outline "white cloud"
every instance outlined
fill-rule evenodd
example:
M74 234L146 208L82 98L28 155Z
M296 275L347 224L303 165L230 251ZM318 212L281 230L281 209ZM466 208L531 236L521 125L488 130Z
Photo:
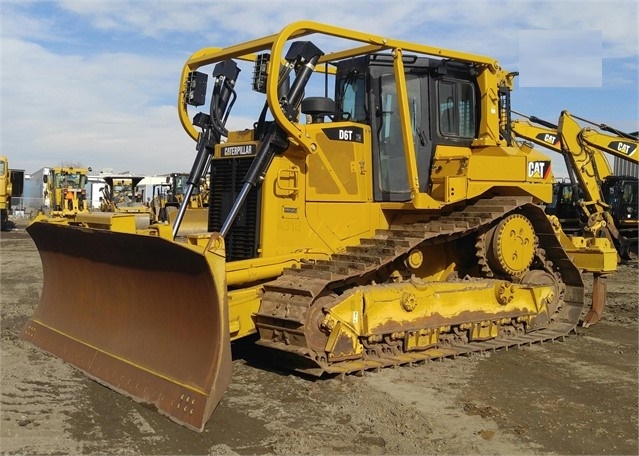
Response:
M16 166L30 170L71 161L81 161L87 166L102 166L117 167L117 163L136 163L140 170L171 171L170 165L184 167L177 157L183 158L185 154L175 154L174 149L190 145L179 124L174 106L170 104L177 96L177 83L182 63L181 59L160 59L122 53L91 56L63 56L52 53L38 45L22 41L5 39L2 45L3 63L10 62L11 71L2 71L2 149L7 154L18 158ZM159 95L171 101L158 103Z
M96 169L104 167L150 173L187 170L191 166L195 144L183 131L176 114L177 85L183 62L189 54L201 47L226 45L274 33L292 21L307 19L411 41L496 57L508 69L518 69L518 33L522 30L601 30L603 60L626 58L603 84L624 84L625 90L638 80L636 63L627 63L637 56L637 4L632 1L588 2L560 0L555 2L499 1L340 1L290 2L264 1L202 2L180 1L83 1L35 2L3 0L0 11L2 68L0 93L2 98L0 149L12 159L12 166L33 171L43 166L79 161ZM244 93L230 119L230 128L244 128L252 124L254 112L244 107L258 98L246 89L250 76L243 71L239 84ZM636 120L637 106L627 112L628 121ZM535 99L531 103L544 103L544 109L555 109L546 101Z
M520 86L525 87L601 87L602 80L601 32L584 30L528 30L519 32L519 60Z
M232 2L164 1L111 1L91 2L71 0L59 2L63 8L89 20L97 28L109 30L132 31L147 36L159 38L164 34L173 32L222 38L230 33L241 40L274 33L291 21L306 19L414 40L430 37L437 45L446 47L448 42L455 46L459 37L464 41L497 43L494 38L501 38L501 45L517 50L508 42L517 43L517 30L537 29L602 30L607 57L620 57L637 54L637 37L636 28L638 9L636 2L629 0L603 2L570 0L550 1L529 1L465 0L446 2L431 0L418 0L406 2L358 0L349 2L337 1L298 2L284 1L236 1Z

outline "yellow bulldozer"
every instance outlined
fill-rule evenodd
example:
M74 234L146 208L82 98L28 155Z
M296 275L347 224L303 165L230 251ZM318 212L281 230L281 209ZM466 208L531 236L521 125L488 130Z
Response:
M101 189L102 195L100 203L100 211L107 214L92 214L90 218L94 225L98 225L100 220L108 220L107 226L115 226L114 221L119 219L123 214L127 215L126 219L135 218L137 228L146 228L156 220L150 205L145 202L144 197L144 193L139 187L140 182L145 178L141 176L115 175L102 176L106 186ZM88 221L87 216L77 219L81 221Z
M252 335L285 367L316 376L354 373L468 353L562 338L577 326L584 303L582 272L609 273L616 269L616 251L605 237L567 237L539 205L552 197L551 159L537 150L517 146L510 131L509 99L514 76L488 57L398 40L303 20L284 27L279 33L223 48L197 50L185 63L179 84L178 117L197 147L184 198L185 203L207 171L210 175L207 231L176 238L187 203L180 206L174 225L159 224L127 232L42 220L27 227L42 258L44 283L39 305L22 332L22 338L78 367L90 377L192 429L202 430L231 380L231 341ZM239 97L236 81L247 66L253 90L264 96L264 104L243 110L253 109L255 122L234 132L227 129L227 120ZM75 276L84 286L68 288L65 277ZM593 298L603 300L603 289L597 289ZM209 108L204 112L192 112L208 102ZM207 88L211 69L213 87Z
M102 196L100 202L100 211L105 212L149 212L148 208L144 205L144 198L137 185L145 178L138 176L104 176L101 178L105 181L105 186L101 188Z
M8 226L9 217L8 217L11 206L12 187L11 178L11 173L9 169L8 158L5 156L0 156L0 228L4 231Z

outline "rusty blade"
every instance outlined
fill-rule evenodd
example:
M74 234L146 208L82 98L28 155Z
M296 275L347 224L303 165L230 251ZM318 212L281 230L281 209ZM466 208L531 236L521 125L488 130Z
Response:
M36 221L27 228L39 251L43 268L43 285L40 302L22 332L22 337L42 349L77 367L91 378L139 402L149 404L173 420L194 430L201 431L229 384L231 375L231 360L225 282L224 255L205 254L159 237L111 232Z
M593 286L591 307L584 318L582 325L584 327L588 327L598 322L601 318L603 314L606 302L607 290L607 280L608 276L603 274L593 274Z

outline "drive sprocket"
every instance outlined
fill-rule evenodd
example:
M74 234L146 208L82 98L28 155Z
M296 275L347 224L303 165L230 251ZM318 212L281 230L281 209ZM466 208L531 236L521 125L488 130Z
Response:
M514 277L520 277L528 271L535 257L538 245L538 240L533 226L529 219L520 213L515 213L506 217L495 226L489 230L486 236L486 262L492 271Z

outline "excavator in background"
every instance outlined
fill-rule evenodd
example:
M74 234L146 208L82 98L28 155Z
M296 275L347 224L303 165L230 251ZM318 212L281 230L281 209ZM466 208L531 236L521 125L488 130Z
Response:
M153 224L145 229L111 230L76 222L35 221L28 228L43 263L43 288L37 308L25 326L21 337L70 363L103 384L153 408L190 429L201 432L231 380L231 341L253 335L282 366L311 375L340 375L561 338L577 326L585 300L582 271L605 275L617 270L616 252L606 237L567 236L539 204L551 202L553 178L550 158L531 147L518 146L510 129L510 93L515 75L502 69L494 58L404 41L303 20L289 25L275 34L224 48L204 48L188 58L181 73L177 114L187 134L196 142L195 158L174 224ZM193 192L207 172L210 176L207 231L176 238ZM254 97L238 95L236 82L242 69L250 65L252 89L264 97L262 106L243 106L241 118L253 109L255 122L233 132L226 127L232 106ZM605 298L605 289L596 280L592 303ZM83 287L67 287L68 276L75 277ZM213 88L207 89L211 69Z
M0 156L0 227L2 231L8 229L8 216L11 209L12 183L11 182L11 173L9 169L8 158L5 156Z
M616 247L621 258L628 259L631 246L637 243L637 231L639 227L637 182L636 178L625 176L614 176L605 153L632 163L639 163L638 138L604 124L597 124L564 111L560 115L557 125L534 116L528 116L512 111L524 119L515 119L512 123L512 131L517 137L545 147L562 155L565 160L570 179L555 184L555 196L547 212L558 217L566 232L574 233L581 232L594 236L604 233ZM583 127L578 121L584 122L599 128Z
M601 184L601 191L605 202L608 206L618 232L625 238L625 246L632 250L637 250L639 222L637 215L639 189L638 188L639 180L636 176L622 175L612 175L605 178ZM554 194L552 202L546 206L546 214L558 216L564 232L575 234L579 233L587 223L587 216L581 208L581 203L586 196L576 180L573 182L568 178L556 180L553 190Z
M585 215L579 205L579 201L583 200L583 192L577 183L573 183L570 178L556 178L553 188L553 197L552 202L547 205L545 210L547 214L556 216L561 223L562 229L566 234L577 234L581 232L583 227L587 222Z
M196 232L206 232L208 227L208 201L209 191L206 177L201 178L199 185L195 185L188 201L184 203L185 192L188 187L189 173L172 173L166 177L166 183L153 186L152 210L157 221L168 223L173 226L181 204L187 204L177 235L182 236Z
M619 176L610 176L605 179L601 186L603 195L606 203L610 206L610 210L616 227L622 236L624 236L632 247L636 250L639 239L639 179L634 176L621 175Z

